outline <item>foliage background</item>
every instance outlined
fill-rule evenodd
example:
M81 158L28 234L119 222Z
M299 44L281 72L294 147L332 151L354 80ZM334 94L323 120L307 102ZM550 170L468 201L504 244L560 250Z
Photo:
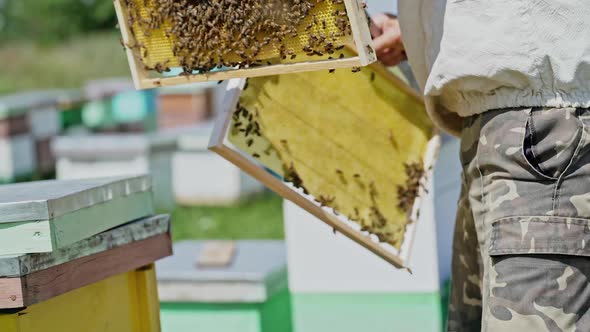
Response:
M42 43L56 43L87 32L105 30L112 30L116 24L116 17L112 1L98 0L0 0L0 41L34 39Z

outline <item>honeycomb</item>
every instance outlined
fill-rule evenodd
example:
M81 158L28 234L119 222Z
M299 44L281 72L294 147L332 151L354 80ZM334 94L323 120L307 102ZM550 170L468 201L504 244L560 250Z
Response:
M242 93L228 130L228 140L240 150L256 159L262 164L311 196L319 203L359 224L363 230L398 249L402 246L410 212L417 195L423 170L422 163L428 143L433 136L433 127L420 101L395 85L388 76L374 65L355 73L348 70L310 72L248 79L246 87Z
M302 50L310 41L310 33L329 35L336 34L340 31L334 20L334 12L339 11L346 12L346 6L340 1L326 0L316 4L297 29L297 37L287 37L283 39L282 44L297 56L293 60L290 56L282 60L280 52L280 44L274 43L264 46L254 59L263 60L265 64L290 63L334 59L342 57L338 51L333 54L308 55ZM173 47L176 37L166 34L166 29L170 28L170 22L165 22L159 29L150 31L147 36L138 22L134 22L130 29L136 43L142 46L141 51L137 50L144 65L148 68L154 68L159 64L165 64L170 67L180 67L179 59L173 54ZM154 5L154 0L129 0L137 10L141 18L147 20L150 16L150 10ZM350 33L343 36L337 36L334 40L334 45L353 45L354 41ZM240 61L236 55L229 55L223 58L228 61ZM122 1L124 16L129 17L129 10ZM306 29L311 23L313 28ZM348 16L344 17L348 23ZM265 37L259 33L258 37Z

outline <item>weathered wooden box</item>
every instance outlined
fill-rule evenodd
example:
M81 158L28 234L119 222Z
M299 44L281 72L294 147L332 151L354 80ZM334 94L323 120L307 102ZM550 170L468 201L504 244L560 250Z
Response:
M167 7L165 2L131 0L115 0L115 5L125 48L136 88L141 89L195 82L224 80L229 78L262 76L336 68L348 68L368 65L376 60L369 29L368 20L360 0L348 0L338 1L326 0L274 2L270 1L250 2L242 1L211 4L207 2L197 4L210 7L179 12L182 6ZM163 78L162 73L177 67L184 67L184 75ZM352 45L359 51L357 56L338 52L346 45ZM202 19L200 25L179 22L185 18L192 21ZM219 18L207 17L215 14ZM196 44L187 48L185 44Z
M158 283L161 306L162 332L188 332L195 331L228 332L267 332L290 331L291 327L289 298L287 293L286 258L283 241L261 241L254 240L231 242L201 241L184 241L174 245L174 255L157 263Z
M230 164L214 153L207 150L207 145L212 129L212 123L209 122L192 128L178 137L178 151L174 154L173 163L173 185L175 198L178 204L187 206L204 205L220 205L231 204L247 197L264 191L264 186L258 181L235 166Z
M347 70L324 71L231 80L228 86L227 104L217 121L210 143L210 148L285 198L292 201L332 227L335 231L347 236L397 267L407 267L422 199L430 186L430 180L440 141L437 130L427 116L422 99L398 77L380 64L376 63L353 73Z
M35 172L36 162L35 145L27 112L27 108L23 106L23 99L18 95L0 97L0 183L8 183L23 178L29 177Z
M164 87L158 90L158 128L163 129L190 126L207 121L213 115L215 100L215 87L206 83L191 84L171 87Z
M171 210L174 206L174 199L172 191L172 168L171 164L172 156L177 146L175 133L158 133L154 134L99 134L80 136L62 136L55 139L52 147L57 160L57 179L82 179L111 176L125 176L148 175L152 178L155 205L158 210Z
M18 254L51 252L130 221L153 214L154 210L150 178L143 176L125 177L56 181L46 181L12 184L0 186L0 252L4 254Z
M100 331L105 332L160 332L159 309L155 273L153 262L172 253L169 216L156 216L139 220L105 232L49 254L32 254L12 257L0 256L0 330L10 332L35 332L39 331L56 332Z

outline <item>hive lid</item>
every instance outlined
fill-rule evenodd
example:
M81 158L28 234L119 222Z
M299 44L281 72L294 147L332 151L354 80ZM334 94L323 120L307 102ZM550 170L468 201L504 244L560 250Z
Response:
M177 137L173 135L164 133L156 133L154 134L114 134L92 135L81 135L63 136L55 138L52 144L52 150L56 157L69 157L79 159L93 159L103 156L126 158L140 154L145 154L151 152L166 150L175 150L177 146Z
M173 86L169 86L158 88L158 93L162 95L173 95L196 94L200 94L207 91L207 90L215 88L218 84L215 82L203 82L199 83L195 83Z
M8 95L0 97L0 119L16 116L27 112L32 109L62 105L66 105L80 102L84 100L81 90L75 89L55 89L51 90L38 90Z
M126 78L106 78L108 79L93 80L87 82L84 88L84 92L86 97L93 100L101 99L110 97L119 93L130 91L134 90L133 82Z
M158 235L168 233L170 229L170 217L167 215L158 215L140 219L112 229L83 240L77 242L68 246L49 253L41 253L18 255L0 255L0 277L18 277L22 276L68 262L80 258L90 256Z
M208 241L184 241L174 245L174 255L159 261L156 265L157 274L161 301L245 302L260 302L265 300L275 292L286 287L286 253L283 241L271 240L244 240L235 242L235 255L228 265L220 267L207 267L199 264L199 258Z
M50 220L68 213L141 192L147 192L151 190L151 179L147 176L138 176L136 177L118 177L76 180L57 180L12 184L0 186L0 223L45 220Z
M178 146L179 150L184 151L208 151L208 144L211 134L213 130L213 123L214 122L210 121L198 126L193 127L178 137Z

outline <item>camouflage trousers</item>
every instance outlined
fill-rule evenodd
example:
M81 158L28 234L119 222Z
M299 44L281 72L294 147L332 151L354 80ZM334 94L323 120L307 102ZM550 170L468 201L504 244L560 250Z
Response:
M463 185L455 231L451 299L449 309L448 331L510 331L525 332L590 331L590 110L571 108L550 109L534 108L491 111L465 119L462 135L461 156L463 167Z

